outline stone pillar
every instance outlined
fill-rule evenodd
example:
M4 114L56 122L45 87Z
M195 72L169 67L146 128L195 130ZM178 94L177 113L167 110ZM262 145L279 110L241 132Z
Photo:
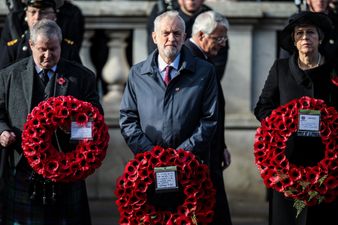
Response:
M147 45L147 32L145 28L135 28L133 32L134 36L133 34L133 64L135 64L144 60L145 60L148 54Z
M226 98L226 122L228 126L233 123L238 124L244 124L252 116L251 107L251 95L252 73L253 27L250 25L232 25L229 35L230 47L228 61L225 76L222 82L222 84Z
M126 57L125 53L126 45L126 39L130 33L129 31L113 30L108 31L109 40L108 44L109 50L110 48L107 62L104 67L102 73L103 78L108 84L108 92L103 98L103 105L105 112L105 117L109 120L115 119L119 117L119 107L125 84L128 76L129 68Z
M84 34L84 37L82 45L80 52L80 57L83 64L85 66L96 74L96 70L91 60L90 52L91 42L90 40L94 33L94 31L92 30L86 30Z
M254 37L254 44L252 60L253 60L252 75L252 108L254 108L257 102L260 95L269 71L277 57L278 46L277 45L277 32L275 31L279 28L272 26L265 26L256 30Z

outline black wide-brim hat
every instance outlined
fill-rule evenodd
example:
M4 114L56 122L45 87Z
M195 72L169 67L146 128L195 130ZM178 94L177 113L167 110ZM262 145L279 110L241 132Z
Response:
M323 42L324 42L328 40L328 36L331 31L333 27L332 22L329 17L325 14L316 12L305 11L303 12L297 13L290 17L288 24L281 32L279 36L279 42L281 47L287 51L291 53L297 49L294 45L294 41L291 34L294 32L294 28L297 26L302 25L312 25L320 29L324 34L324 38Z
M55 10L59 8L63 5L64 1L62 0L25 0L26 6L30 6L41 9L49 8L53 8Z

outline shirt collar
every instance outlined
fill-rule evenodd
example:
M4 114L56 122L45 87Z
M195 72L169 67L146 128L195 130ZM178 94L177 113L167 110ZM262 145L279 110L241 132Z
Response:
M36 65L35 64L35 68L38 74L40 74L43 69ZM57 68L57 65L56 65L51 68L50 69L54 74Z
M159 54L158 55L158 61L159 71L163 71L167 65L167 63L163 60ZM180 57L181 54L178 54L175 59L170 65L171 66L176 70L178 70L179 67Z
M200 46L192 39L194 38L190 38L189 41L190 41L201 51L207 61L208 57L204 52L202 48L200 48Z

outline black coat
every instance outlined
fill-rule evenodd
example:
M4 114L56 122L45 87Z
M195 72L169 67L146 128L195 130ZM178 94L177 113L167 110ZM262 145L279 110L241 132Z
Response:
M211 178L216 188L216 206L215 215L213 223L215 225L219 224L226 225L232 225L231 219L225 187L223 179L223 173L222 164L224 160L224 151L226 147L224 135L225 126L224 128L225 118L225 100L222 87L221 86L219 78L217 84L219 90L218 95L218 124L216 133L214 141L211 147L213 150L210 159L209 167L211 172ZM200 49L192 42L188 39L186 40L184 45L189 48L193 55L198 58L208 61L211 63Z
M224 131L225 127L224 128L225 116L225 100L222 87L221 86L220 80L219 79L217 83L218 89L218 117L217 121L218 121L216 136L215 141L212 148L216 150L216 154L214 155L214 159L210 161L212 161L211 166L213 166L220 170L221 166L224 156L224 150L226 147L224 135ZM190 50L194 56L207 61L212 64L212 63L197 46L188 39L189 40L186 40L184 45L190 49Z
M63 37L65 39L71 41L75 45L78 52L79 53L80 51L84 35L85 27L85 19L80 8L77 6L68 1L64 1L64 3L59 9L57 15L57 23L60 27L62 31Z
M303 96L307 96L324 100L328 105L333 106L338 110L338 88L332 84L330 76L334 66L330 63L326 63L316 68L305 71L300 70L297 64L297 60L298 56L294 54L290 58L277 60L272 67L254 111L258 120L261 120L270 115L272 110L279 106L287 103L292 100ZM285 198L283 194L273 191L272 199L270 199L271 209L270 214L272 221L272 225L316 225L320 224L331 225L338 225L338 200L329 204L322 203L316 206L305 208L297 220L295 219L296 211L293 207L293 200ZM301 165L308 166L313 165L323 157L323 147L320 138L316 138L298 137L293 134L288 141L286 151L286 155L290 162Z

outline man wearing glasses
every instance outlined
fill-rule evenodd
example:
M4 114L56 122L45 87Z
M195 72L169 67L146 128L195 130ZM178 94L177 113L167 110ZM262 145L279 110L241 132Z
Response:
M56 10L62 5L63 1L51 0L27 0L25 10L25 19L27 23L28 30L23 33L21 37L8 40L4 40L5 37L2 37L2 41L0 47L0 69L1 69L23 58L30 56L31 52L28 41L29 39L29 31L38 20L47 19L55 21L57 20ZM62 58L81 63L80 57L76 48L74 42L64 37L61 44L62 50ZM13 27L9 27L9 29L13 29ZM7 36L5 35L2 34L2 36Z
M211 148L215 150L215 154L211 154L210 163L211 178L216 188L216 207L213 225L232 225L223 179L223 170L229 166L230 162L230 154L225 143L224 134L225 101L224 96L219 79L217 83L218 87L218 117L217 119L218 123L216 134ZM225 47L228 36L229 24L227 19L217 12L211 11L207 11L197 16L192 28L192 37L186 40L185 44L190 50L194 56L205 60L213 64L214 64L210 57L217 56L221 49Z

